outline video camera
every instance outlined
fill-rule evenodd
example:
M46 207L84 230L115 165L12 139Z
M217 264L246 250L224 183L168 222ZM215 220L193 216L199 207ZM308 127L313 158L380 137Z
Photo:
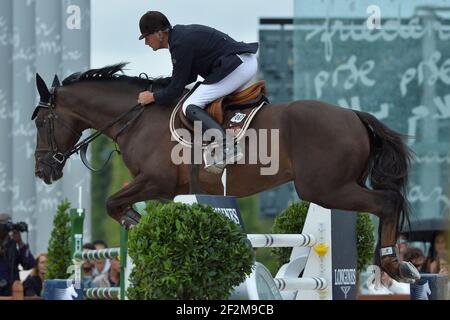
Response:
M0 229L2 229L8 232L15 230L19 231L20 232L28 232L28 224L24 222L13 223L12 221L8 221L5 223L0 224Z

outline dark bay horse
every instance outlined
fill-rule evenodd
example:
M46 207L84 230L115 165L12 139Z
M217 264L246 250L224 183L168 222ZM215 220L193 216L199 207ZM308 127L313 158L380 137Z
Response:
M402 140L402 136L388 128L369 113L358 112L317 101L295 101L295 102L266 106L257 114L251 127L257 129L279 129L279 170L276 175L260 175L261 164L235 164L228 166L228 194L240 197L249 196L293 180L300 199L316 203L322 207L359 212L370 212L380 218L379 245L382 249L375 254L382 269L395 279L405 282L411 282L419 276L412 264L398 261L395 246L403 218L408 218L408 203L405 196L410 160L410 152ZM138 93L150 87L156 91L168 85L168 79L147 80L116 74L123 69L124 64L117 65L73 75L64 80L62 87L57 80L50 90L41 79L38 84L41 101L34 114L38 131L35 156L36 162L36 176L49 184L61 178L66 158L54 160L55 149L62 154L76 145L83 130L92 128L98 129L136 104ZM176 195L189 193L189 165L174 165L171 159L171 151L177 143L170 140L169 119L176 102L170 106L152 105L145 108L143 114L116 139L125 162L135 180L108 199L106 205L108 214L120 223L133 204L145 200L173 199ZM198 178L201 187L207 194L222 195L223 189L219 175L210 174L201 167ZM128 118L124 119L104 132L108 137L114 138ZM370 183L370 189L366 184L367 179Z

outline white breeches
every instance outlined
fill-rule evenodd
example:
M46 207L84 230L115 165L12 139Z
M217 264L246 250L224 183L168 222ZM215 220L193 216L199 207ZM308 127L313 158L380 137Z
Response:
M215 100L235 92L243 91L248 83L256 74L258 70L258 64L256 54L247 53L238 55L241 59L244 62L226 77L219 82L214 84L201 84L183 104L183 113L186 114L186 107L192 104L197 106L203 108Z

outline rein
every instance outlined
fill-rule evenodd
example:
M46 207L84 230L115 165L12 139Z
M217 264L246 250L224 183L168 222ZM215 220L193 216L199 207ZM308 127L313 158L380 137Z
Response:
M120 151L117 148L117 140L124 131L134 122L140 117L145 110L145 107L140 104L135 105L131 109L120 115L104 126L78 143L73 147L64 153L60 152L56 142L54 128L54 120L55 120L77 137L80 138L82 135L76 132L62 120L54 110L52 102L43 102L41 101L37 108L45 108L51 111L48 116L47 139L49 143L49 148L45 149L40 149L37 151L50 151L52 154L44 160L41 160L42 163L54 169L55 161L57 165L61 165L74 154L79 152L83 164L90 170L94 172L102 171L110 160L113 153L116 152L120 155ZM113 126L126 117L136 111L139 111L130 120L126 122L114 137L113 140L116 144L116 148L112 151L103 165L100 169L94 169L89 163L87 159L87 150L90 143L91 143Z
M90 170L94 172L98 172L103 170L106 166L110 160L113 153L116 152L120 155L120 151L117 148L117 140L122 133L136 120L140 117L145 110L145 107L138 103L126 112L122 114L106 125L78 143L71 149L65 153L63 156L65 160L64 161L74 154L80 152L80 157L84 165ZM133 112L139 110L139 112L122 127L113 139L116 145L115 150L111 151L106 161L100 169L94 169L89 163L87 159L87 150L90 143L97 139L100 135L104 134L107 130L124 118L129 115Z
M48 122L43 120L43 124L37 124L37 126L45 126L47 135L48 149L41 148L36 150L48 152L47 156L43 159L39 161L49 167L53 171L63 166L66 160L70 158L73 154L78 153L84 165L90 170L94 172L102 171L110 161L111 157L114 152L120 153L117 147L117 140L123 133L127 129L144 113L146 107L139 103L124 113L120 115L95 132L76 144L74 147L63 153L59 149L56 142L54 123L55 120L80 140L82 134L75 131L60 118L56 112L54 103L56 92L60 82L55 80L53 86L49 92L47 88L48 95L45 95L43 100L41 95L41 99L32 116L32 121L36 118L40 108L48 109L49 113L47 117ZM137 110L137 113L120 128L113 138L115 145L115 150L111 151L108 158L100 169L94 169L89 163L87 156L87 151L89 144L95 140L113 126ZM41 87L46 85L39 76L38 87L39 90L39 82L42 82ZM150 84L148 90L153 91L153 84ZM140 74L140 78L144 75L148 78L146 74Z

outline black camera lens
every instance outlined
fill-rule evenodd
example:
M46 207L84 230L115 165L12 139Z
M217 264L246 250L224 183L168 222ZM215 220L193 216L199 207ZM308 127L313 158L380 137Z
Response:
M0 224L0 230L5 232L9 232L15 230L19 231L20 232L28 232L28 227L27 223L24 222L14 223L12 221L8 221L5 223Z
M21 222L17 223L13 225L13 229L18 231L21 232L27 232L28 230L28 225L24 222Z

